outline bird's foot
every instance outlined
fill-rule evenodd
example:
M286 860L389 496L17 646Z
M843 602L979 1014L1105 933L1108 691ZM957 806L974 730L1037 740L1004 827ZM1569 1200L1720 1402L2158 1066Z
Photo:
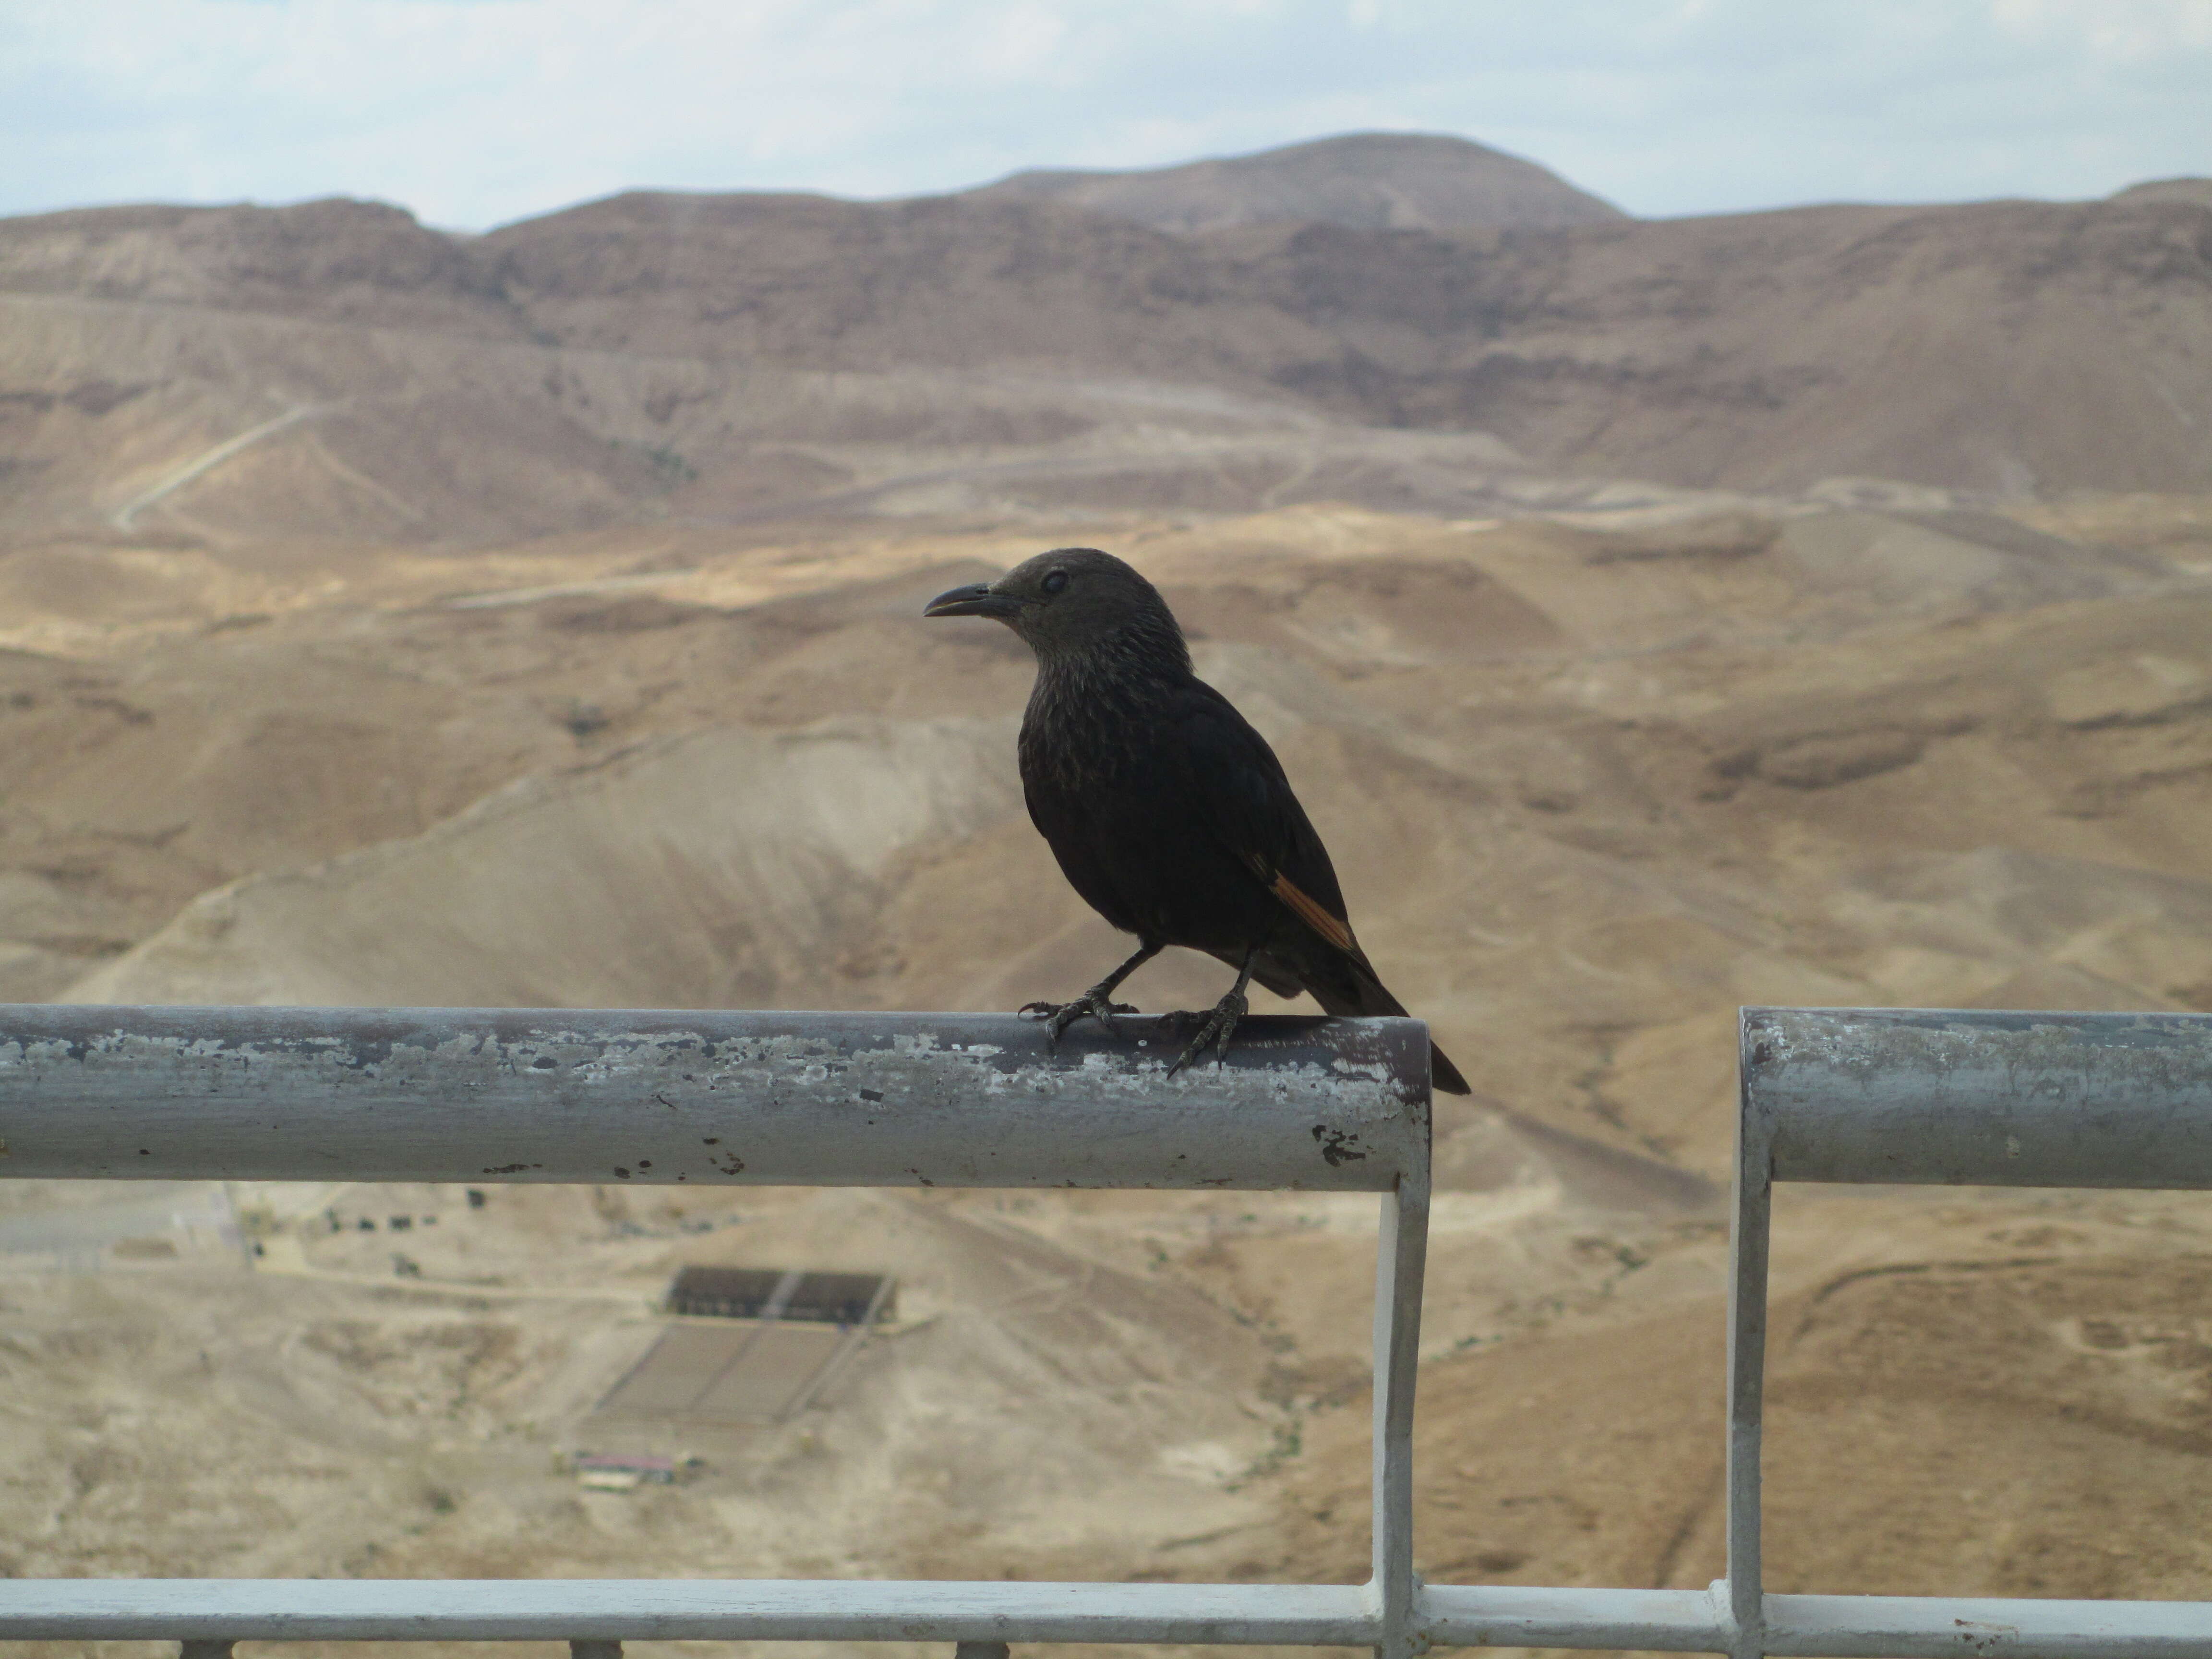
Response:
M1110 1036L1121 1035L1114 1017L1121 1014L1133 1014L1139 1012L1134 1005L1115 1002L1096 988L1076 1000L1061 1005L1042 1000L1029 1002L1018 1011L1019 1016L1042 1020L1047 1024L1048 1046L1055 1046L1062 1033L1075 1021L1086 1016L1095 1018Z
M1249 1012L1249 999L1239 991L1232 991L1203 1017L1203 1021L1195 1036L1166 1071L1170 1076L1200 1060L1209 1044L1212 1045L1217 1066L1223 1061L1237 1024ZM1175 1017L1180 1022L1197 1015L1179 1014Z

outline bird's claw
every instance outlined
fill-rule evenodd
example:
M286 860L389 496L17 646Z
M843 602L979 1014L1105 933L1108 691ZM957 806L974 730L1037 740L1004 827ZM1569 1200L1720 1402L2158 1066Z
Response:
M1213 1048L1216 1065L1223 1063L1236 1026L1249 1012L1249 999L1233 990L1207 1013L1195 1036L1166 1070L1169 1077L1200 1059L1210 1043ZM1178 1020L1187 1016L1177 1015Z
M1039 1000L1024 1005L1016 1012L1021 1017L1039 1019L1047 1024L1048 1046L1054 1046L1068 1026L1086 1015L1095 1018L1109 1035L1119 1036L1114 1016L1139 1012L1134 1005L1112 1002L1095 990L1071 1002L1060 1005Z

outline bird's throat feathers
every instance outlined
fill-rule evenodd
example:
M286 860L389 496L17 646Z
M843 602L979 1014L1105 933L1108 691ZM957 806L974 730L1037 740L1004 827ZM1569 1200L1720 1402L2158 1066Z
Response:
M1133 615L1110 629L1079 640L1037 643L1038 678L1033 699L1116 699L1186 684L1192 677L1191 659L1181 629L1164 606Z
M1038 652L1038 670L1024 722L1020 748L1024 780L1050 776L1062 787L1079 791L1103 785L1146 745L1146 738L1175 696L1194 680L1188 648L1171 615L1155 622L1146 617L1080 644Z

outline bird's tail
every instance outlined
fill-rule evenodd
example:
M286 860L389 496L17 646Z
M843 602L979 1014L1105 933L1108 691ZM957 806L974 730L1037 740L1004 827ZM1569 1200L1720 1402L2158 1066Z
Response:
M1327 1012L1334 1015L1361 1017L1407 1017L1409 1012L1376 980L1365 974L1354 972L1346 975L1338 984L1326 987L1309 983L1307 988ZM1461 1095L1471 1094L1470 1085L1448 1056L1432 1042L1431 1047L1431 1082L1434 1090Z

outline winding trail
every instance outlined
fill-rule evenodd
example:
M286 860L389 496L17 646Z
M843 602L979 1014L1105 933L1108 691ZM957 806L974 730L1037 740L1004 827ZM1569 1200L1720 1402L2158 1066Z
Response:
M337 404L298 404L280 415L210 448L147 491L131 501L112 515L112 523L117 530L129 531L139 513L201 477L244 449L301 422L342 407Z

